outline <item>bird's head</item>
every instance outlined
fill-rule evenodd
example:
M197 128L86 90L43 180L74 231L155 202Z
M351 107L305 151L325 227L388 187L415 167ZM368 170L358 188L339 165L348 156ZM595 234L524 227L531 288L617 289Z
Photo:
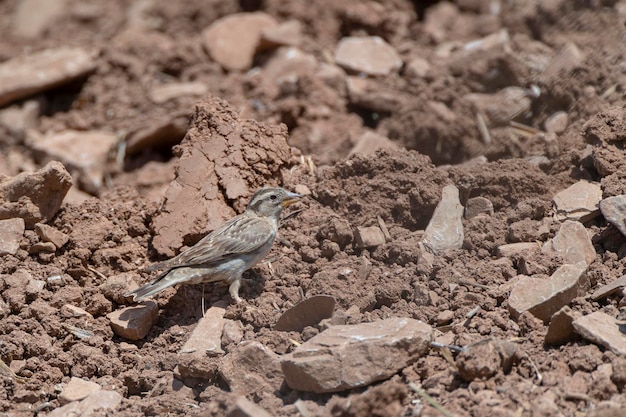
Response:
M282 208L286 207L298 201L301 195L288 191L280 187L263 187L256 191L253 195L248 205L247 210L251 210L258 215L263 216L276 216L280 215Z

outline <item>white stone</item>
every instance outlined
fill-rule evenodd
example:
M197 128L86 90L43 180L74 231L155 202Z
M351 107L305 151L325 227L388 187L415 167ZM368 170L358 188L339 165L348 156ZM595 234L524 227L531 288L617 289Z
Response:
M622 330L626 324L617 321L614 317L600 311L598 311L574 320L573 325L576 332L586 339L592 342L600 345L610 350L617 355L626 355L626 339Z
M557 218L561 220L570 219L585 222L599 215L600 212L599 205L602 199L602 190L598 184L591 183L584 180L581 180L564 190L558 193L553 199L557 214Z
M205 378L210 376L213 371L212 365L206 362L210 362L210 357L221 355L225 353L221 347L221 339L225 321L224 317L225 309L223 305L213 305L204 314L181 349L178 354L178 366L180 375L184 377Z
M382 38L375 36L370 37L346 37L341 39L338 44L335 53L335 62L339 65L349 70L362 73L369 75L386 75L398 70L402 65L402 60L393 47L385 42Z
M423 239L423 243L436 253L447 250L458 249L462 247L464 236L462 218L464 209L460 202L458 188L453 185L449 185L443 188L441 200L437 206L429 223L425 231Z
M626 195L617 195L619 196L614 196L603 199L600 203L600 210L605 219L612 224L626 237Z
M21 218L14 218L12 219L0 220L0 256L6 254L15 255L19 249L21 240L25 231L25 221Z
M391 318L373 322L354 325L340 325L332 326L296 348L290 353L281 357L281 366L287 384L293 389L318 393L336 392L368 385L374 382L387 379L425 354L429 349L432 336L432 328L423 322L408 318Z
M574 265L568 264L561 266L548 279L523 276L514 284L508 299L510 313L515 318L519 317L523 312L528 311L541 320L548 322L554 313L569 303L575 298L585 293L590 283L586 275L587 265L583 262Z

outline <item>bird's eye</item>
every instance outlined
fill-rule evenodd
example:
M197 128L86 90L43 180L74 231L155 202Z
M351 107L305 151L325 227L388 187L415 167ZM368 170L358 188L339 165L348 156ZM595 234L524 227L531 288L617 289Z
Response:
M278 198L277 195L274 194L270 196L270 199L274 201L275 200Z

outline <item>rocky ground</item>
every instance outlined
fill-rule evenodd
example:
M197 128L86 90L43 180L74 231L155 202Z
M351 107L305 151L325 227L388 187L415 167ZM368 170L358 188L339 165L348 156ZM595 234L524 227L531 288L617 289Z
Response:
M567 1L563 0L416 2L402 1L164 1L4 0L0 10L0 416L116 415L281 416L620 416L626 414L625 258L626 250L626 59L625 34L626 2L614 0ZM123 295L153 277L144 268L188 248L226 219L244 210L252 192L271 183L304 194L302 201L285 211L279 238L266 260L245 274L241 305L232 303L224 285L178 286L139 306Z

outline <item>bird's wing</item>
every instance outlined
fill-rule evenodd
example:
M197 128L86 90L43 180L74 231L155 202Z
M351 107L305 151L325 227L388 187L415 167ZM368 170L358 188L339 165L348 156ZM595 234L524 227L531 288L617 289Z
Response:
M240 215L230 220L212 232L186 251L167 261L154 265L150 270L180 267L214 263L230 257L254 251L266 243L275 235L272 224L269 220L255 216L246 216Z

